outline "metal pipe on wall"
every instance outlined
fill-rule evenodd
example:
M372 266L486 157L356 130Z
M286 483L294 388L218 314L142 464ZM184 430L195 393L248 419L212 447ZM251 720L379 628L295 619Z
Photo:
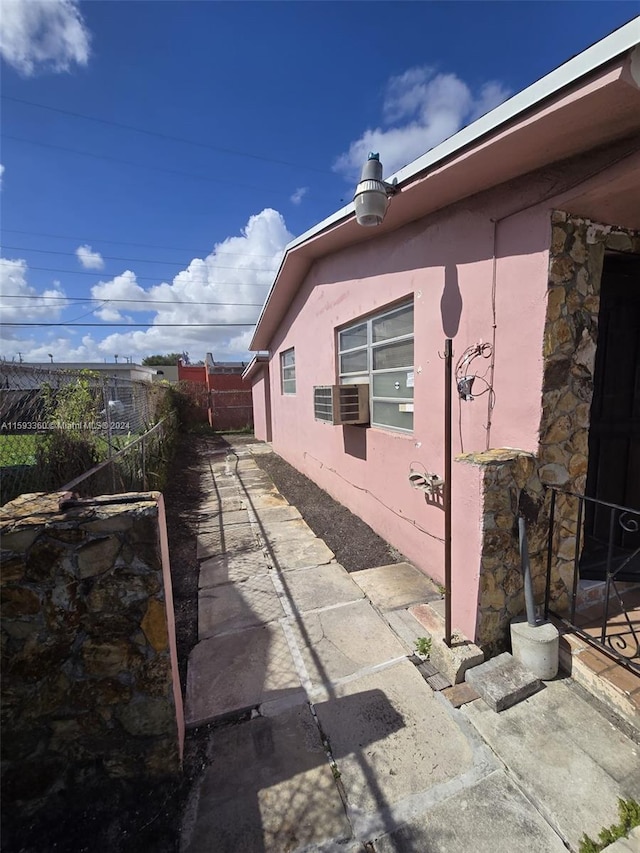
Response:
M448 338L445 341L444 359L445 363L444 428L444 479L445 545L445 630L444 643L450 647L452 634L451 621L451 566L452 490L452 434L451 429L452 415L452 361L453 357L452 340Z

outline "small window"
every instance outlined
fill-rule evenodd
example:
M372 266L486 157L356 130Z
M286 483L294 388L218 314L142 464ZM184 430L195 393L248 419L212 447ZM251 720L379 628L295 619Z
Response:
M292 348L285 351L280 354L281 382L281 389L283 394L290 394L292 395L296 393L295 360L295 349Z
M413 302L372 316L338 332L338 349L339 379L341 384L368 383L370 392L371 425L394 430L411 432L413 428L414 340L414 307Z

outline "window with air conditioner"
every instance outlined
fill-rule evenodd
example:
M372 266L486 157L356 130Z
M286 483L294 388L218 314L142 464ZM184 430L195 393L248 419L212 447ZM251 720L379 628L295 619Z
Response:
M411 432L413 427L414 367L414 309L413 301L392 309L376 314L338 331L339 380L341 386L367 384L369 391L371 425L397 431Z
M280 353L280 364L281 388L282 394L289 395L294 395L296 391L295 356L295 349L291 348Z

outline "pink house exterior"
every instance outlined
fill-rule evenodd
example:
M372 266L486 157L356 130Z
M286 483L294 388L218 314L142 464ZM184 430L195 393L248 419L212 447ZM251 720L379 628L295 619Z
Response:
M602 274L623 255L637 277L640 238L640 19L634 20L397 173L400 191L392 198L384 222L376 228L358 227L351 204L289 244L259 319L250 348L261 352L244 373L252 381L255 435L365 521L429 576L442 583L444 562L444 517L440 498L416 487L417 474L443 474L444 339L453 338L454 364L466 354L478 356L460 364L456 377L475 376L470 401L453 391L452 626L493 653L504 647L508 621L524 608L517 549L517 506L523 492L538 509L530 532L536 596L543 595L549 485L581 493L585 492ZM336 425L316 416L314 387L368 382L371 417L365 425ZM559 553L576 534L570 499L560 506ZM552 596L562 603L569 593L568 568L560 558L554 571Z

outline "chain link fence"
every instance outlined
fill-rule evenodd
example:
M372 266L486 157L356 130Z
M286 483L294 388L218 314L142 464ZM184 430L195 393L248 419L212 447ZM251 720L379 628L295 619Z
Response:
M137 488L158 488L153 483L154 456L162 455L161 445L166 444L171 424L167 420L162 428L152 429L167 417L168 389L166 385L149 383L93 371L50 369L14 363L0 363L0 500L2 504L25 492L58 490L102 463L102 477L91 477L91 494L99 494L98 482L109 493Z

